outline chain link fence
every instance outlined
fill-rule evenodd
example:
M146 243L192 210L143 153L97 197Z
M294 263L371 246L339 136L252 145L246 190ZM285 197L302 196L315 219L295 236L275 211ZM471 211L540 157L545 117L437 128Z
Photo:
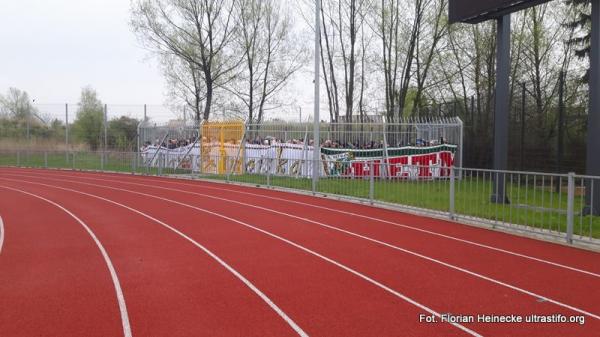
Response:
M16 120L5 116L0 116L0 148L8 149L107 150L136 151L148 144L170 146L169 142L193 142L198 136L199 125L195 121L190 111L183 108L154 105L130 105L108 104L104 106L105 119L98 122L95 130L79 130L75 124L79 108L78 104L35 104L29 118ZM514 84L511 97L509 140L509 168L515 170L526 170L563 173L570 171L585 173L587 119L587 101L579 93L583 90L577 79L568 79L563 86L557 86L554 95L540 100L533 83ZM386 141L391 147L416 144L423 140L432 140L444 138L450 143L460 144L451 128L458 116L463 123L460 147L462 155L461 166L487 168L492 167L493 128L493 96L475 95L465 98L416 108L411 117L399 123L386 124L383 113L365 116L364 123L345 123L343 118L337 124L321 123L321 144L342 145L350 147L380 146ZM287 141L312 139L312 123L265 122L260 125L250 125L247 139L251 142L263 141L269 137Z
M483 112L481 103L475 98L418 109L418 116L389 124L380 116L371 116L363 123L321 123L322 160L315 163L307 153L314 143L311 123L268 122L247 125L238 157L214 158L202 153L197 141L202 137L199 124L184 110L174 107L139 105L104 105L94 131L97 145L95 149L81 139L81 131L75 122L79 106L75 104L35 104L32 113L24 120L0 116L0 165L128 172L159 175L170 174L201 175L208 178L354 198L363 202L395 205L410 210L498 227L595 244L600 236L599 210L594 208L600 198L600 178L570 174L547 174L524 171L533 168L559 172L568 171L584 172L586 109L551 102L541 110L524 84L521 96L514 94L511 113L510 160L512 168L520 171L498 171L465 168L471 166L486 167L491 159L491 115ZM504 182L509 203L499 204L490 200L498 181ZM445 163L442 155L426 153L436 147L449 145L452 160ZM208 174L207 167L217 162L225 162L227 174ZM314 185L310 176L313 165L320 165L323 175ZM410 150L408 156L423 157L425 161L389 158ZM149 147L161 150L144 152ZM284 157L287 152L297 154Z
M106 104L94 111L94 116L83 122L78 120L79 104L33 104L31 110L24 116L17 118L7 115L0 115L0 148L4 149L57 150L107 150L136 151L141 147L139 143L150 139L152 135L144 135L147 139L140 140L140 130L148 129L154 125L168 125L170 121L176 121L194 118L184 108L153 105L130 105Z
M564 173L571 171L581 173L585 172L587 123L588 115L587 85L579 77L565 76L564 80L550 83L522 82L512 83L510 95L508 166L513 170ZM492 92L480 92L464 97L460 97L440 103L417 108L415 114L421 118L460 117L464 124L464 167L491 168L493 163L494 111L494 96Z

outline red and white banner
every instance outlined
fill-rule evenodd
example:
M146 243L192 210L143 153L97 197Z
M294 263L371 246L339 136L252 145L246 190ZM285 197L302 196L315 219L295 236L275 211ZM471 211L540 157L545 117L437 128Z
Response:
M450 169L454 163L454 153L451 151L440 151L423 154L415 154L391 157L386 160L385 158L368 158L352 159L351 153L328 156L323 156L326 174L328 176L353 177L369 177L372 169L374 177L379 178L418 179L434 179L438 178L449 177L450 173Z

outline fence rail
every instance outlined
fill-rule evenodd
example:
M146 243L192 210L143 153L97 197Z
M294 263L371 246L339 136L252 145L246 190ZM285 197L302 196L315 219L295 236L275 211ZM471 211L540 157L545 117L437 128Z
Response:
M378 162L369 163L368 174L357 175L351 170L337 170L335 174L324 175L314 186L311 179L298 173L303 171L297 167L284 167L294 164L279 162L273 158L226 158L227 174L215 174L203 173L205 161L219 161L223 158L210 158L189 154L185 160L171 160L166 154L159 154L151 164L136 152L69 152L47 151L0 151L0 166L6 166L128 172L141 174L162 175L190 175L207 179L256 185L272 188L282 188L355 199L371 204L390 205L417 212L446 217L450 219L556 239L571 243L581 243L600 247L600 211L592 207L600 191L600 177L566 174L556 174L445 167L406 165L401 169L394 165ZM494 203L491 197L501 181L505 182L504 188L508 199L507 203ZM299 165L332 167L341 163L322 160L316 163L304 157ZM260 161L263 168L250 170L246 167L252 162L254 166ZM376 174L383 171L396 173L386 175Z

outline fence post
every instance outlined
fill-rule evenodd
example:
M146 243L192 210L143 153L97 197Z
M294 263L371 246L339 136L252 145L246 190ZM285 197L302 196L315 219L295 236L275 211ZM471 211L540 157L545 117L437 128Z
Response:
M65 154L67 164L68 166L69 156L68 152L69 150L69 128L68 103L66 103L65 106L65 148L66 156Z
M568 175L568 182L567 217L567 227L566 240L570 245L573 241L572 236L573 238L574 212L574 208L575 186L575 173L571 172Z
M75 152L72 152L72 169L75 170L75 154L76 156Z
M161 161L162 155L161 153L157 153L156 156L156 175L160 175L161 173L161 169L162 163ZM154 175L153 173L150 174ZM151 170L150 172L152 172Z
M456 117L456 118L460 125L460 132L459 139L460 137L459 162L459 168L464 168L465 166L463 160L463 153L465 144L464 139L464 122L458 117ZM458 174L459 179L462 179L463 170L460 170L459 175Z
M107 134L108 120L107 115L108 113L107 108L107 104L104 104L103 119L103 129L104 133L103 146L103 151L106 151L107 149Z
M312 167L312 195L316 195L317 186L318 180L316 176L321 172L316 168L314 167L318 165L313 155L313 159L311 161L313 166ZM312 151L316 151L314 147Z
M20 151L17 151L17 167L20 167L21 165L20 155Z
M103 171L104 171L104 153L102 152L100 152L100 170Z
M373 161L370 161L369 166L369 181L370 179L369 188L369 197L371 205L375 204L374 203L374 168Z
M157 172L159 176L162 175L163 159L163 153L159 153L158 156L158 168Z
M228 166L230 165L229 161L230 157L228 156L227 155L225 162L226 178L226 182L229 183L230 183L230 170Z
M198 165L198 171L199 175L202 175L204 172L203 164L203 160L201 152L200 153L197 157Z
M449 191L450 189L449 202L449 217L451 220L455 220L455 186L456 178L455 167L451 165L450 170L450 186Z
M202 168L201 155L197 155L193 154L192 157L192 170L191 174L193 177L195 173L198 176L200 176L202 172ZM194 170L194 168L195 167L198 169Z
M47 170L48 166L48 154L45 150L44 155L44 168L46 168Z
M271 174L271 167L270 162L274 159L270 159L269 161L269 165L267 167L267 187L270 187L271 186L270 182Z

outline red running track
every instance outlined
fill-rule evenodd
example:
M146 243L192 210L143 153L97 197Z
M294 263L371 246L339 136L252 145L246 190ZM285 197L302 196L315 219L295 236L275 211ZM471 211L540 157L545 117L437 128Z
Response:
M600 254L443 221L354 204L289 193L215 183L112 174L4 168L0 170L0 323L1 336L308 336L597 336L600 329ZM478 321L478 315L512 315L523 318L535 315L578 322L520 323L493 323ZM463 320L446 323L444 313ZM433 317L434 323L425 322L424 317Z

